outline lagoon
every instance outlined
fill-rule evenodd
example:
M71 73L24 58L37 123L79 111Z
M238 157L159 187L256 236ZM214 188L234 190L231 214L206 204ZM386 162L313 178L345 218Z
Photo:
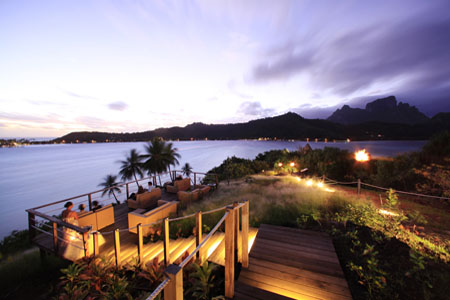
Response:
M12 230L28 228L26 209L100 189L98 185L106 174L117 174L120 166L118 161L123 159L130 149L135 148L142 153L144 143L142 142L130 143L65 144L45 145L37 145L15 148L0 148L0 206L0 238L6 237ZM273 149L288 149L292 151L304 146L307 142L297 141L267 141L240 140L236 141L189 141L173 142L178 149L181 156L180 164L190 163L194 170L200 172L205 172L218 165L228 157L234 156L252 159L259 153ZM364 148L375 157L380 156L393 156L400 153L420 150L426 141L361 141L357 142L338 142L334 143L314 142L309 143L313 149L328 147L336 147L353 152Z

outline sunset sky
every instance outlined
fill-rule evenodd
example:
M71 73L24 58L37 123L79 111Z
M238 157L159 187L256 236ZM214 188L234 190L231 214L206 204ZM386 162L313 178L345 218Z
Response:
M450 110L450 1L445 1L219 1L45 1L1 0L0 5L0 137L56 137L73 131L88 130L122 132L141 131L177 125L182 126L193 122L216 123L240 122L294 111L307 118L325 118L344 104L362 108L367 102L383 96L395 95L399 101L408 102L430 116L442 111Z

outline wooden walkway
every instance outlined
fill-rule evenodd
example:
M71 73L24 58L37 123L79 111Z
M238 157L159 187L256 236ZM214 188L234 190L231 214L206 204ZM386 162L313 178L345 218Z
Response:
M249 268L241 271L235 287L235 299L247 300L252 299L274 299L278 300L287 299L352 299L349 289L340 265L331 239L327 234L311 231L262 224L259 230L250 253Z

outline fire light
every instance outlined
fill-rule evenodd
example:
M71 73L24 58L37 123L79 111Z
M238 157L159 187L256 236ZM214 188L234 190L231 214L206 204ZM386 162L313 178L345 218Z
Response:
M369 153L364 149L363 150L357 151L355 152L354 156L356 161L363 162L369 161L370 159Z
M312 186L313 184L313 182L310 178L307 182L306 180L306 185L308 186Z
M301 181L300 177L296 177L296 179L299 183Z
M323 188L324 186L323 182L318 182L317 185L319 188Z

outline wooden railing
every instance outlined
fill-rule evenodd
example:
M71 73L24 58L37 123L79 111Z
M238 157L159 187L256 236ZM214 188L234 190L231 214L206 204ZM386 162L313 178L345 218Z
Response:
M174 264L170 264L168 234L169 236L169 221L178 220L182 218L171 219L164 219L164 252L165 262L167 267L165 271L166 278L146 300L154 300L164 289L164 300L179 300L183 299L183 269L196 255L200 265L203 261L202 248L224 222L225 224L225 297L229 298L233 298L234 294L234 277L236 257L241 253L241 261L244 268L248 268L249 259L248 254L249 240L248 242L249 222L249 202L235 203L231 206L227 206L225 214L203 240L201 227L202 213L200 212L185 217L196 217L196 249L178 265ZM242 207L242 226L241 243L242 247L239 247L239 211ZM215 210L203 213L204 214L215 212L225 208L215 209Z
M87 243L88 233L92 230L88 227L84 228L65 222L49 214L56 211L58 215L62 212L63 208L59 207L46 212L41 211L42 209L47 208L71 201L80 200L76 204L87 202L89 210L92 210L94 196L101 202L110 200L113 201L113 198L109 198L105 200L101 196L105 191L109 191L112 188L107 188L68 198L39 206L26 210L28 214L29 232L29 237L32 242L38 232L52 236L54 243L53 249L45 249L48 251L53 251L56 253L58 249L58 240L66 242L71 242L63 240L62 234L57 234L66 228L73 230L82 237L84 251L86 256L90 255ZM177 173L182 171L173 171L173 174L165 173L139 179L138 183L150 181L151 180L154 186L161 186L163 185L161 177L174 175L173 178L176 178ZM137 189L136 180L123 183L119 183L115 187L125 190L126 198L128 199L130 195L130 190ZM217 174L209 174L198 172L193 172L194 180L195 185L198 175L214 176L216 180L216 188L218 185L218 178ZM51 223L53 228L48 228L51 230L44 230L36 223L36 217L43 219L42 225L46 226ZM98 240L98 235L94 234L94 251L99 248L95 241ZM114 234L118 236L118 232Z

